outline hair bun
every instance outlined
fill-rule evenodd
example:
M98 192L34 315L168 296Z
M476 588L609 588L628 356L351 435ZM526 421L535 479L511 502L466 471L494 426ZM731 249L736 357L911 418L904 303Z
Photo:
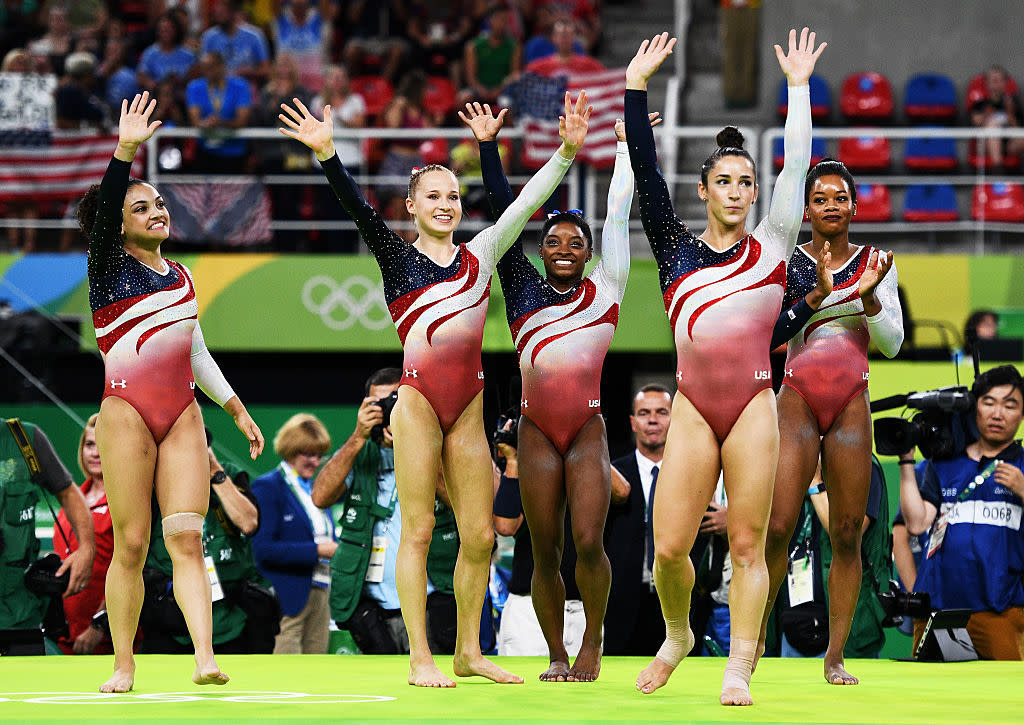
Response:
M744 145L744 136L735 126L727 126L717 134L716 139L719 147L726 148L737 148L742 149Z

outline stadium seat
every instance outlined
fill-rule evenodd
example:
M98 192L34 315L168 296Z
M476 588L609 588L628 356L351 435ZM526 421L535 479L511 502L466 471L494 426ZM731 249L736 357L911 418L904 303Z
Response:
M1007 222L1024 222L1024 186L1017 184L995 183L995 184L975 185L972 202L972 217L976 220Z
M827 155L826 143L825 139L817 138L812 138L810 166L814 165ZM773 163L776 171L781 170L784 164L784 138L777 138L773 145Z
M954 170L958 164L957 148L955 139L947 138L912 138L907 140L904 153L904 163L909 170L932 172Z
M969 113L974 104L983 98L988 94L986 78L984 72L973 77L968 83L965 94L965 111ZM1019 86L1015 79L1011 76L1007 74L1006 81L1006 91L1011 95L1019 95Z
M892 217L892 209L890 193L886 186L879 184L857 184L857 213L853 218L853 222L889 222Z
M904 88L904 111L908 119L913 122L942 123L954 123L958 113L956 89L952 79L945 75L936 73L922 73L911 77Z
M829 88L825 80L821 76L813 75L809 78L812 120L818 122L827 121L831 113L832 102ZM787 82L785 78L779 84L777 109L780 119L785 119L788 109L788 95Z
M932 222L955 221L959 219L959 213L955 189L951 184L918 184L909 186L906 190L903 215L904 220L911 222Z
M456 89L448 78L439 76L430 76L427 80L424 96L424 107L430 114L437 114L443 117L451 113L455 106L456 98Z
M858 123L887 121L892 119L894 108L894 96L890 82L886 77L876 72L867 71L849 75L842 83L839 102L841 112L847 120Z
M849 137L838 140L838 157L852 172L889 170L891 163L891 145L889 139L882 137Z
M430 164L449 165L450 161L449 156L449 146L447 138L435 138L423 141L419 147L419 152L425 164L430 165Z
M361 76L352 78L350 83L352 91L362 96L366 104L366 111L369 116L374 117L378 116L387 106L394 94L393 87L387 79L379 76Z

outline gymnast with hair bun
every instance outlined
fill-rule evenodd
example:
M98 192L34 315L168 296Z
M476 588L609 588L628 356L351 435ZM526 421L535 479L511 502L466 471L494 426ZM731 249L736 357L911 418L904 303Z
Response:
M451 688L455 683L435 666L426 638L426 557L434 523L433 509L438 471L442 469L457 521L461 544L454 576L458 623L454 670L457 676L480 675L501 683L522 683L523 679L501 669L483 657L479 643L479 628L494 536L492 520L493 482L489 443L483 429L481 347L491 275L502 254L515 242L528 220L557 187L586 136L590 112L584 91L573 105L567 92L559 132L563 143L496 223L465 244L454 245L453 234L463 216L458 181L448 168L435 164L412 172L405 206L414 219L419 237L410 245L389 229L380 214L367 203L335 153L330 107L325 108L323 121L317 119L296 99L294 108L282 104L282 133L310 147L322 164L329 183L381 267L385 295L404 350L404 373L392 416L397 486L403 521L398 557L397 586L410 646L410 685Z
M815 48L815 33L790 31L788 54L776 44L777 59L789 82L789 107L785 130L785 165L777 180L768 216L749 234L746 223L751 204L757 198L756 169L738 131L730 126L718 135L719 147L702 165L698 194L707 205L708 225L698 237L675 215L666 182L658 168L653 134L648 119L646 84L671 52L676 41L664 33L642 43L626 72L625 111L626 133L639 196L641 218L659 268L660 283L677 350L677 391L652 513L655 549L654 580L666 622L666 639L655 658L639 675L635 686L646 695L665 685L678 663L692 650L695 640L687 622L695 572L688 555L721 472L729 499L728 534L733 571L729 595L731 623L730 648L719 701L724 705L751 705L749 686L769 584L765 556L765 540L778 452L778 422L769 366L769 341L782 304L787 262L795 246L803 212L801 189L810 159L811 127L808 80L825 45Z

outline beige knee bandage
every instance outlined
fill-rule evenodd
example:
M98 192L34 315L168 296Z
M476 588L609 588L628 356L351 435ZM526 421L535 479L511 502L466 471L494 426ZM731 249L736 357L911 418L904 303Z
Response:
M168 515L162 519L163 538L190 531L202 532L203 528L204 516L198 513L185 512Z

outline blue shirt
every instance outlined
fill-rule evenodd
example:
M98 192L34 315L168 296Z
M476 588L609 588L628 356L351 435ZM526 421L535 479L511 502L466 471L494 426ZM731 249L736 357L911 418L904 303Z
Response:
M218 91L210 88L206 78L199 78L192 81L186 86L186 106L191 107L198 107L201 119L214 116L223 120L234 120L240 108L251 107L253 102L251 88L248 82L239 77L229 76L226 80L222 91ZM204 138L200 140L201 146L210 153L226 157L236 157L246 153L247 143L242 139L229 140L213 140Z
M196 61L195 55L190 51L180 46L168 52L163 52L155 42L144 50L139 61L138 70L158 82L169 76L174 75L184 79Z
M233 35L228 35L218 26L213 26L205 31L201 38L201 54L213 51L219 52L224 57L227 69L232 72L243 66L256 66L269 59L269 48L265 37L260 29L247 25L239 25Z
M1022 499L1010 490L1000 485L990 476L964 501L953 506L960 492L990 464L988 459L978 462L962 454L950 460L932 462L926 467L920 487L923 499L938 507L940 513L952 509L942 545L931 558L923 557L913 589L930 593L932 607L936 609L964 608L976 612L983 611L1002 612L1010 607L1024 605L1024 531L1022 527ZM999 454L1001 459L1019 468L1024 464L1024 452L1016 442Z

